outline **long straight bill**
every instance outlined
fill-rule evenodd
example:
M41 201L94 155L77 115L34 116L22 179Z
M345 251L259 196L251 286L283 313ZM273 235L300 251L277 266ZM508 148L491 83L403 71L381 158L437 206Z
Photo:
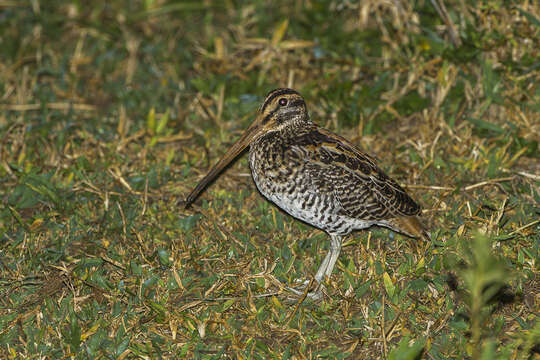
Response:
M229 149L221 159L196 186L187 197L185 203L185 207L188 207L214 178L233 160L250 144L258 132L259 128L259 121L255 121Z

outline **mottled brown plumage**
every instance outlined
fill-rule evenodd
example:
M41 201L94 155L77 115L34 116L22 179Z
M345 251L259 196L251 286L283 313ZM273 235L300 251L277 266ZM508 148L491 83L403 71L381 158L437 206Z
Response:
M375 163L374 159L361 151L347 140L318 126L309 119L305 102L297 91L290 89L276 89L269 93L260 109L256 120L188 196L186 206L190 204L211 180L246 147L250 145L249 160L254 182L263 195L291 215L326 231L331 237L331 246L315 277L318 283L331 274L341 248L342 237L354 230L377 225L384 226L413 237L429 239L428 235L418 219L421 209L399 184L387 176ZM318 291L311 294L316 299L322 294Z

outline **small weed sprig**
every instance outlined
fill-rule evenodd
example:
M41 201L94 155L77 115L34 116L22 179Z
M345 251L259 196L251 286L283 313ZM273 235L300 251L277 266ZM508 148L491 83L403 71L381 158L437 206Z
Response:
M488 236L478 233L473 238L471 243L469 240L462 240L460 244L460 249L462 258L467 264L465 268L458 273L463 280L465 288L464 297L469 313L471 338L469 343L472 347L472 359L480 359L482 352L490 352L492 347L488 338L489 319L493 309L493 304L500 292L510 280L512 275L501 259L494 254L492 250L493 240Z

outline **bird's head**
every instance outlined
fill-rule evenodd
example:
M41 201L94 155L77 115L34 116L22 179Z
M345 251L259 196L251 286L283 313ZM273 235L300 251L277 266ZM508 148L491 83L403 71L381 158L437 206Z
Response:
M187 207L209 183L235 158L249 145L263 135L273 131L278 131L298 123L309 121L306 105L302 97L297 91L287 88L279 88L269 92L258 112L255 120L244 132L240 137L229 149L221 159L199 183L193 191L188 196L185 203Z

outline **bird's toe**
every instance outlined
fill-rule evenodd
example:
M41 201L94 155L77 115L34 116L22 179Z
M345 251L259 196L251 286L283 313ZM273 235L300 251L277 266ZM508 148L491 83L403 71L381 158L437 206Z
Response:
M293 287L288 287L286 288L297 296L295 297L301 298L305 297L309 298L314 301L320 301L323 299L324 295L325 286L314 279L312 280L305 280L297 279L295 282L296 285Z

